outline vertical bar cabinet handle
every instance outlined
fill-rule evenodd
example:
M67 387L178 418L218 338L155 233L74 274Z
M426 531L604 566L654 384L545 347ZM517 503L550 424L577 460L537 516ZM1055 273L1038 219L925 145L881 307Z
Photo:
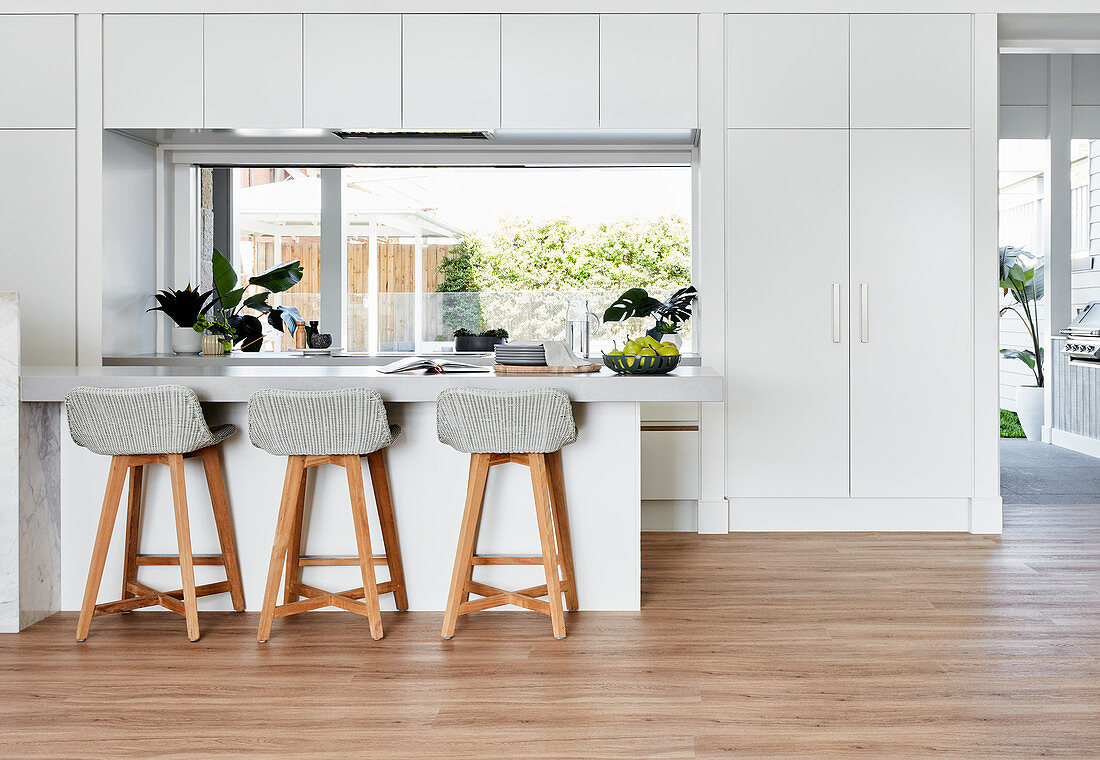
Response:
M832 283L832 343L841 343L841 324L840 301L840 283Z
M865 283L860 283L860 297L861 301L860 312L860 338L862 343L867 343L869 330L868 325L868 285Z

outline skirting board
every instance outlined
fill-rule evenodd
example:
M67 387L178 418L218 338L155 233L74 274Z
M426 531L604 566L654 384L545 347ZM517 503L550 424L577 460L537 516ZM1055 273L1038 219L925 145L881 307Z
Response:
M730 532L782 531L861 532L911 531L920 532L969 532L971 524L971 498L730 498Z
M1057 446L1095 457L1100 458L1100 440L1060 430L1055 428L1050 428L1050 443Z
M998 497L968 499L827 499L729 499L730 532L869 532L873 531L966 532L974 534L1000 534L1002 530L1002 499ZM642 505L642 532L699 532L699 502L692 500L643 500Z

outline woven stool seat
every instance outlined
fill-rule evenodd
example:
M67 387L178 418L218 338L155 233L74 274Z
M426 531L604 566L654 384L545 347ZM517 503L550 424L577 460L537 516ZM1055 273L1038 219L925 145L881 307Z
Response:
M463 453L548 453L557 451L576 440L577 432L568 394L552 387L518 391L503 391L468 388L453 388L440 392L437 401L437 428L440 441Z
M400 426L389 424L385 407L379 392L369 388L351 388L329 391L310 392L270 389L258 391L251 398L248 405L249 433L253 445L277 456L366 455L392 445L400 433Z

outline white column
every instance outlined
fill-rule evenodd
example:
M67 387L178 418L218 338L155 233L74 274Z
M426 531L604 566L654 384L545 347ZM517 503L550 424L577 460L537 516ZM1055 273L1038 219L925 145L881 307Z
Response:
M423 296L424 291L423 260L423 236L419 234L415 237L414 270L414 351L419 354L422 350L424 313Z
M1047 177L1049 245L1045 263L1045 296L1040 306L1041 313L1047 314L1050 335L1056 335L1069 324L1071 317L1072 240L1070 158L1071 122L1072 118L1071 95L1072 59L1071 55L1051 55L1050 60L1050 73L1048 133L1050 157ZM1044 441L1050 442L1050 423L1053 418L1053 373L1057 370L1050 359L1056 347L1048 336L1044 343L1048 359L1044 364L1046 386L1045 399L1045 416L1042 436Z
M379 283L380 279L379 264L377 225L372 221L369 225L368 267L368 349L370 353L375 354L379 352L379 332L380 328L379 311Z
M974 444L974 488L970 511L969 528L971 533L1000 533L1002 524L999 463L999 359L998 278L998 117L999 113L998 84L999 73L997 19L995 14L976 14L973 27L973 110L972 125L974 244L973 278Z
M321 212L320 223L321 231L320 254L320 324L321 330L332 334L334 346L343 346L345 333L346 267L346 240L342 199L343 191L342 172L340 168L321 169Z
M698 212L694 235L694 280L703 292L695 308L694 324L696 347L707 365L725 372L726 309L724 284L726 279L725 220L725 148L724 15L719 13L706 13L699 16L698 92L700 139L696 178ZM729 531L730 520L726 478L726 403L701 403L700 408L700 497L697 508L697 528L699 533L725 533Z
M77 187L76 222L77 262L76 315L77 363L82 366L99 366L102 361L102 244L103 237L102 194L102 15L96 13L76 15L76 153Z

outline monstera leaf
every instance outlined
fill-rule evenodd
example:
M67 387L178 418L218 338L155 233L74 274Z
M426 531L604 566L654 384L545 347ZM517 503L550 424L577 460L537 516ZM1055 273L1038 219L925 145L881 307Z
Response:
M603 322L614 322L635 317L642 317L650 315L661 303L658 299L652 298L644 288L632 288L623 293L616 301L605 310L603 317Z
M654 307L653 311L662 321L678 323L688 320L691 316L691 305L698 295L694 286L688 286L677 291L665 301Z

